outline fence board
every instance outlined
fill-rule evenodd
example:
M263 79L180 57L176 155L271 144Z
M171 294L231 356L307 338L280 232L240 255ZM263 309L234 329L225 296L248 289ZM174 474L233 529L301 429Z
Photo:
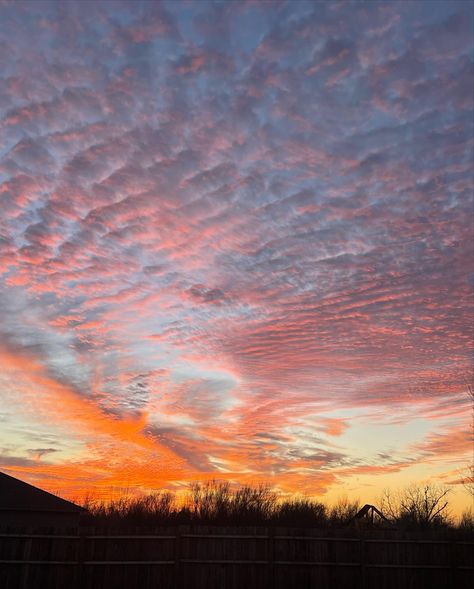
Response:
M150 589L158 587L165 589L287 589L340 589L345 587L353 589L396 589L417 586L428 586L432 589L443 589L448 586L464 589L474 584L473 542L461 539L344 537L319 535L310 530L305 534L298 530L277 528L241 529L231 527L215 529L203 527L197 529L181 526L151 533L132 533L105 534L99 530L83 530L80 535L33 533L0 533L0 586L4 589L33 588L38 589L61 589L66 586L71 589L112 589L125 586L129 589Z

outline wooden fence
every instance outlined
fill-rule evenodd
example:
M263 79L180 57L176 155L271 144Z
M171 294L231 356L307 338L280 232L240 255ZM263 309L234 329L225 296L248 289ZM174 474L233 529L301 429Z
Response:
M340 537L315 534L315 530L296 531L279 528L256 528L249 534L237 528L192 528L180 526L149 534L107 535L91 531L77 535L60 534L0 533L0 589L152 589L310 589L412 589L461 589L474 587L474 542L463 540L413 539L390 537Z

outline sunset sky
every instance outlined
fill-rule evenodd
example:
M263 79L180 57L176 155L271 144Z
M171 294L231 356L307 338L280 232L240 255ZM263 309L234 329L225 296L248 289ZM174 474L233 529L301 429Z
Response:
M473 277L473 4L469 2L309 2L303 1L25 2L0 0L0 470L70 498L184 488L189 482L216 478L238 483L268 483L284 493L304 493L331 502L343 495L373 503L384 488L430 480L453 485L453 506L458 512L470 502L459 481L472 456L468 383L472 381Z

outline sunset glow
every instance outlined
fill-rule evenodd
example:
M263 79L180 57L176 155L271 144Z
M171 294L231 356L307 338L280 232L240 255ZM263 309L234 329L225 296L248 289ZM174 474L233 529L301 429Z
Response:
M473 5L469 2L308 2L304 1L0 2L0 470L69 498L185 488L194 480L220 479L238 483L268 483L283 493L303 493L331 502L343 495L374 503L383 490L426 480L453 485L452 505L457 514L471 502L460 481L472 457L471 408L466 386L472 381L473 285Z

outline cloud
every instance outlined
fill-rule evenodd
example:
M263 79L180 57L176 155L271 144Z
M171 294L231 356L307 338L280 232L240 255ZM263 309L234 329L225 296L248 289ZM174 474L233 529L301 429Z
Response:
M142 488L215 476L244 481L272 481L287 490L325 491L355 470L377 474L369 456L353 457L345 437L363 425L352 418L360 412L394 411L400 427L414 417L425 416L431 428L416 454L429 465L434 455L450 461L442 449L444 436L452 437L450 419L461 419L467 410L461 393L472 366L472 192L472 30L472 7L467 3L431 3L323 4L280 2L186 3L178 9L172 2L95 2L85 14L74 4L48 2L0 6L0 51L9 56L0 75L0 345L4 362L0 370L0 395L10 398L15 377L21 382L14 410L19 417L56 427L66 439L87 436L87 444L71 466L62 453L45 453L53 444L25 443L9 464L42 481L67 479L67 489L74 487L74 471L102 490L126 480ZM409 467L402 450L400 459L382 468L392 473ZM452 438L461 455L466 445Z

